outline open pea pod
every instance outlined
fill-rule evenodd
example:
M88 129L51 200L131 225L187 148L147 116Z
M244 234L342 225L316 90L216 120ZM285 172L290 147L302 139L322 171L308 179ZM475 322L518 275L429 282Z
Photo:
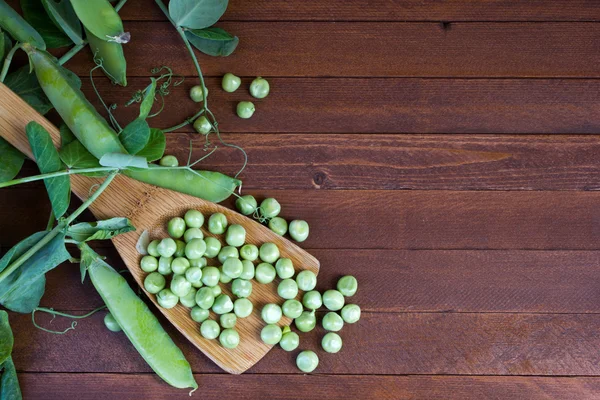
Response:
M95 35L86 28L85 30L94 59L100 63L105 74L111 79L113 83L123 86L127 86L126 71L127 65L123 50L121 43L102 40Z
M3 0L0 0L0 27L9 33L16 41L23 43L27 43L39 49L44 50L46 49L46 45L41 35L24 19Z
M75 12L85 28L98 38L107 41L112 41L120 43L127 43L129 40L129 35L124 32L123 24L120 17L108 0L70 0Z

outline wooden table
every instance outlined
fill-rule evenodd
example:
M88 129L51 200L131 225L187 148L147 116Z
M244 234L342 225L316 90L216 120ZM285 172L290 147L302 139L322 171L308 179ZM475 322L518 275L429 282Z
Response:
M336 355L323 354L316 374L302 375L294 365L295 354L275 349L242 377L225 374L170 327L168 331L190 360L200 385L199 398L365 398L481 399L600 398L600 135L600 119L600 3L583 0L531 2L515 0L446 1L322 0L233 0L221 26L240 37L240 48L228 59L201 57L210 91L209 100L227 140L244 146L251 160L243 175L245 193L275 197L283 204L283 217L305 219L311 223L311 236L303 245L323 263L318 288L329 289L342 274L355 274L361 285L354 301L364 309L360 323L343 328L344 349ZM187 391L174 390L159 380L123 336L104 330L101 314L80 322L75 332L55 336L33 328L30 316L11 314L15 337L14 357L25 398L56 399L140 399L187 398ZM97 85L108 101L122 103L147 84L150 68L167 64L186 77L195 73L179 39L152 1L131 0L121 11L133 39L125 48L129 66L129 88L112 87L99 77ZM0 191L0 241L4 250L26 235L45 226L49 208L43 185L30 184ZM81 314L103 304L88 281L80 285L78 265L66 264L51 272L42 305ZM197 81L191 77L168 97L165 111L153 121L156 127L168 127L193 114L197 106L188 100L186 91ZM258 112L248 122L234 117L235 102L248 98L246 86L257 74L268 78L273 88L270 97L256 102ZM224 149L204 165L232 174L239 168L241 156ZM188 128L168 137L169 152L185 158L189 139L199 140ZM242 90L228 95L219 89L219 77L229 71L244 77ZM85 77L91 65L89 51L84 51L67 66ZM302 348L317 349L323 330L301 335ZM98 247L119 270L123 266L114 249L102 243ZM133 117L136 109L120 107L115 116L126 121ZM58 329L69 324L59 318L51 325ZM30 162L23 173L33 174L36 168ZM84 79L85 92L93 99L89 83Z

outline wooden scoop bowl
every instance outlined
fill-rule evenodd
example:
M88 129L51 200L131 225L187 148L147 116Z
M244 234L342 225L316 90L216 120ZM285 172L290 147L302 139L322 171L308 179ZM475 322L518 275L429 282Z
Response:
M255 221L220 205L187 195L139 182L120 174L89 208L96 218L128 217L138 230L114 237L113 242L124 262L140 287L145 291L143 281L146 275L139 266L141 256L136 250L136 244L141 233L148 229L151 239L167 237L166 222L173 217L182 215L191 208L201 211L206 217L217 211L225 214L230 224L240 224L246 228L246 242L259 246L266 242L273 242L279 247L282 257L290 258L297 272L306 268L318 274L320 265L318 260L304 250ZM199 324L190 319L190 310L180 304L171 309L165 309L157 305L155 294L145 293L175 327L199 349L224 370L230 373L239 374L250 368L274 346L263 343L260 338L260 332L265 324L259 316L263 305L272 302L281 303L276 291L277 280L267 286L253 281L253 290L250 298L255 308L249 317L238 320L236 327L240 335L240 345L234 349L228 349L221 346L218 340L206 340L199 333ZM4 85L0 83L0 135L26 155L33 158L25 132L26 125L31 121L39 122L50 134L56 147L60 146L60 135L58 129ZM71 174L71 189L82 200L87 199L91 187L102 180ZM290 324L290 319L285 317L280 321L281 326ZM221 285L224 293L231 294L229 286ZM213 236L203 228L205 236Z

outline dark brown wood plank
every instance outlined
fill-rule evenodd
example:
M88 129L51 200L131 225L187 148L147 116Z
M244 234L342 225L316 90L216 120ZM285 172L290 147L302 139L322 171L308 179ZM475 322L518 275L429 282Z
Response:
M600 382L599 378L511 377L428 376L329 376L316 373L304 376L280 374L274 375L246 375L238 376L197 374L195 377L199 385L198 393L205 399L223 399L224 389L229 393L244 393L243 399L262 399L272 397L275 392L277 399L297 400L300 394L303 399L321 400L325 395L328 399L404 399L457 400L474 399L478 400L493 399L560 399L573 398L584 400L597 398L600 392ZM84 400L91 399L189 399L186 391L172 388L150 374L127 375L123 374L48 374L21 373L19 377L25 398L43 398L48 400L70 398Z

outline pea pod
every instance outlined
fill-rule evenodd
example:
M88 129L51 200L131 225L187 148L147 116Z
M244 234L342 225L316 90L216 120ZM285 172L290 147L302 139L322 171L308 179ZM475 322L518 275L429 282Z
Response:
M81 247L82 255L82 264L88 271L91 281L120 327L139 353L156 373L169 384L177 388L191 388L196 389L198 386L193 376L190 365L181 351L164 330L157 319L146 305L135 293L124 278L103 260L84 243Z
M124 56L122 45L116 42L108 42L99 38L85 28L87 38L93 55L97 58L101 60L103 69L106 74L113 82L122 86L127 86L126 73L126 60Z
M46 49L46 45L40 34L24 19L7 4L4 0L0 0L0 27L7 31L14 39L22 43L27 43L39 49L44 50Z
M100 39L107 41L115 41L119 43L124 43L128 42L129 35L125 34L121 18L108 0L71 0L71 3L79 19L87 30Z

